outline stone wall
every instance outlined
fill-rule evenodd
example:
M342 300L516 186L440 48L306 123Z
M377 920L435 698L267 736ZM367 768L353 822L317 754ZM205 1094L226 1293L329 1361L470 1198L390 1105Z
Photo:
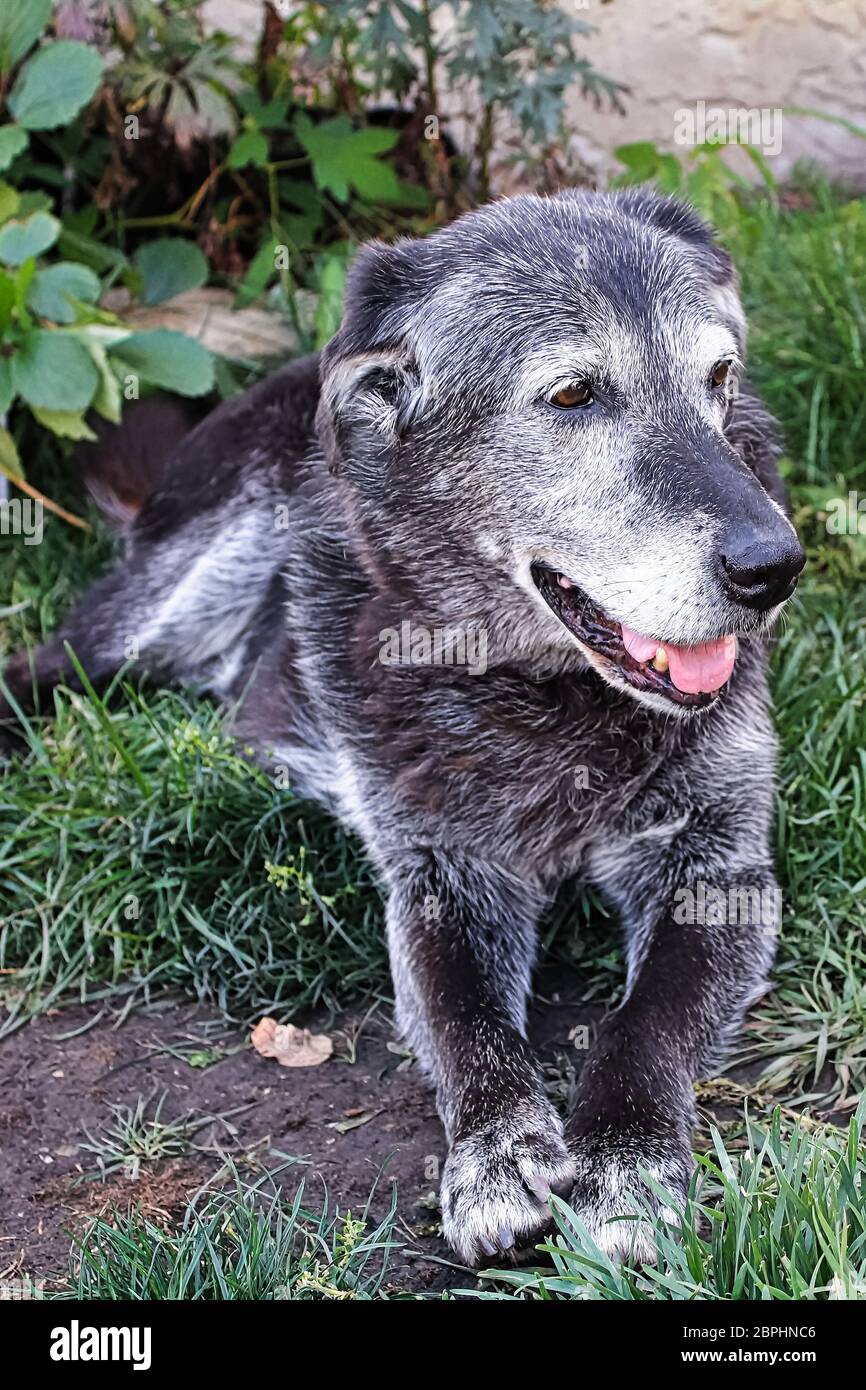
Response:
M677 112L703 101L711 108L764 108L807 107L838 115L866 128L866 0L664 0L613 0L609 4L569 2L573 12L598 27L585 46L595 65L632 88L624 118L594 112L578 95L570 102L574 123L581 133L576 146L594 170L610 169L610 152L616 144L646 139L666 148L676 148ZM784 176L799 158L813 157L836 177L866 188L866 140L825 121L785 114L781 124L781 150L772 160L773 171Z
M631 87L626 116L596 111L575 92L570 104L575 130L575 154L602 179L614 166L611 152L617 144L644 139L675 149L679 112L702 101L710 107L774 110L790 106L814 107L866 127L866 0L663 0L564 0L576 16L597 27L584 49L598 68ZM773 170L783 177L800 157L813 157L833 176L866 188L866 141L839 127L817 119L785 115L779 132L768 113L774 148L781 134L781 149L773 158ZM237 34L248 46L254 43L260 27L262 0L209 0L205 10L210 22Z

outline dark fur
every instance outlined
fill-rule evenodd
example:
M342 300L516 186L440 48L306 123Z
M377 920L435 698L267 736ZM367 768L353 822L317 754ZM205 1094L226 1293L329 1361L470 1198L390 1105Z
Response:
M611 1224L644 1168L680 1197L691 1169L692 1081L708 1071L764 981L773 953L776 913L743 923L678 925L672 910L677 890L690 885L773 887L770 841L775 746L766 684L767 620L750 609L736 610L697 555L692 565L702 587L671 616L671 641L699 642L736 629L743 637L732 681L712 707L686 719L647 706L612 684L510 573L512 536L552 515L557 546L581 550L556 507L531 517L535 491L572 472L579 494L586 445L538 406L521 411L505 400L529 353L566 334L603 334L607 315L646 342L635 358L648 383L635 406L622 405L623 383L600 381L615 409L634 411L624 472L648 500L649 517L610 521L610 573L630 524L683 526L685 564L692 516L703 508L720 531L744 521L778 539L780 490L772 421L745 390L714 413L685 378L659 339L659 286L669 279L675 343L710 323L742 340L731 265L692 212L644 193L613 196L513 200L469 217L425 242L366 249L352 272L343 327L322 356L295 362L207 418L178 447L167 475L129 529L126 561L96 585L46 647L13 660L5 675L22 704L69 676L62 641L70 642L93 679L109 679L132 650L158 679L193 681L235 705L237 736L360 833L388 891L387 925L399 1024L434 1083L451 1150L441 1187L445 1233L462 1257L473 1261L538 1237L551 1188L568 1194L591 1230L613 1252L653 1253L639 1226ZM620 912L631 960L626 998L599 1029L565 1129L547 1100L524 1028L538 921L562 881L574 874L595 885ZM380 634L405 620L428 625L477 621L491 634L485 675L457 666L382 666ZM573 288L573 238L592 246L591 286ZM476 279L477 291L458 294L454 274Z

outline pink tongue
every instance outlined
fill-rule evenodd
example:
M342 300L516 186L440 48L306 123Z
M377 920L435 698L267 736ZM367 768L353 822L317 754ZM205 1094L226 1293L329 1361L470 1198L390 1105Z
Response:
M711 693L721 688L731 676L736 656L736 639L733 635L717 640L693 646L679 646L646 637L623 625L622 638L626 651L640 663L653 659L659 646L663 646L668 657L670 678L675 687L684 694Z

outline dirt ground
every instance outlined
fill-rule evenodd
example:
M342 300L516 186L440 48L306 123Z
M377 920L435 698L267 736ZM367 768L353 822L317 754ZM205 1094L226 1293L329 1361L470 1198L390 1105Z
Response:
M381 1167L386 1164L371 1211L375 1218L386 1214L392 1179L398 1186L399 1235L408 1245L391 1263L388 1284L421 1292L472 1284L468 1272L453 1264L438 1232L436 1165L444 1161L444 1139L430 1090L396 1044L386 1011L304 1020L312 1029L327 1031L335 1040L334 1056L320 1067L286 1069L255 1054L244 1031L227 1029L208 1009L188 1003L163 1003L117 1024L107 1017L81 1032L95 1016L81 1007L47 1015L0 1042L0 1280L29 1276L52 1283L66 1272L70 1238L93 1214L134 1203L158 1222L170 1220L216 1172L229 1152L254 1176L294 1155L309 1164L286 1168L280 1180L291 1197L303 1174L309 1208L316 1208L326 1187L331 1208L360 1213ZM165 1092L161 1120L230 1114L197 1130L187 1153L144 1165L134 1181L121 1172L100 1176L97 1155L80 1147L101 1134L112 1120L110 1105L134 1106L141 1096L155 1104ZM564 1088L581 1060L570 1034L576 1026L591 1024L601 1010L579 1002L579 984L559 970L541 978L531 1029L552 1086Z

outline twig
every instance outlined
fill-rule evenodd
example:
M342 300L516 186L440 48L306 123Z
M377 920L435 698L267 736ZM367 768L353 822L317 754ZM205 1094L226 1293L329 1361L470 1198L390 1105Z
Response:
M88 522L68 511L47 497L40 491L15 474L0 461L0 473L21 490L39 502L62 519L83 530L88 531L92 529Z

